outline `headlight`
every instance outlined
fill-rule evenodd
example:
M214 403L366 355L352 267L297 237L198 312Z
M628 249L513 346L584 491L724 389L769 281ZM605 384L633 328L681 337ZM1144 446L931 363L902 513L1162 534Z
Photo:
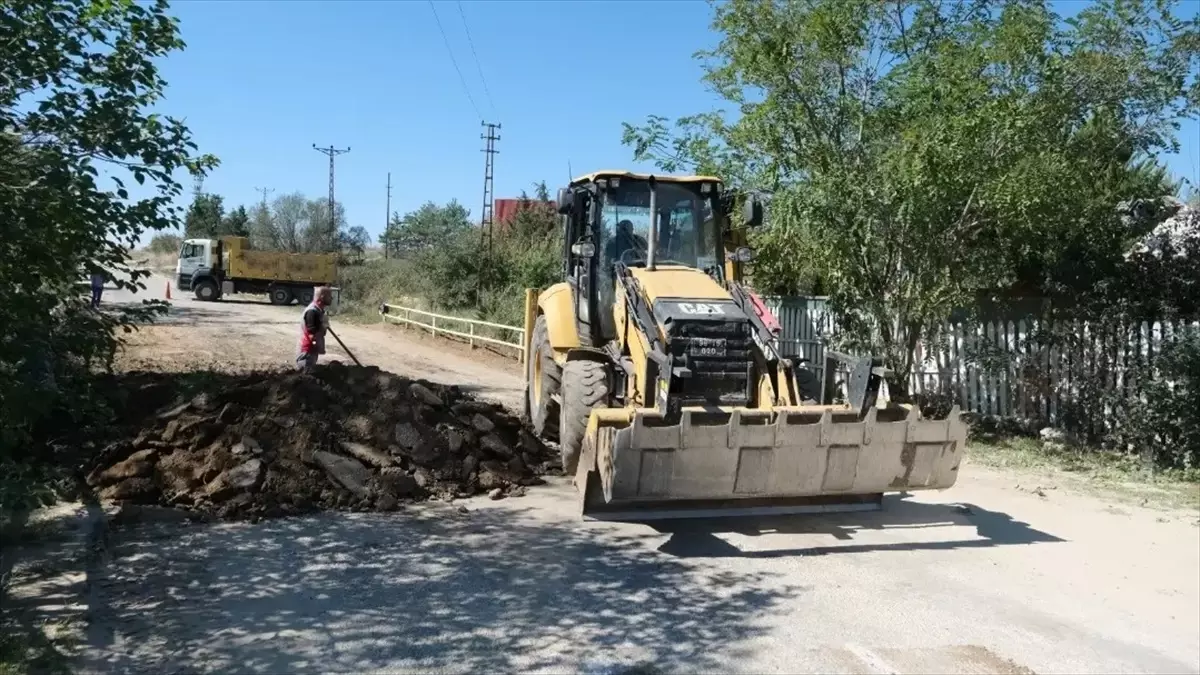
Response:
M738 247L734 252L727 254L727 259L734 262L740 262L744 263L752 261L754 257L753 250L748 247Z

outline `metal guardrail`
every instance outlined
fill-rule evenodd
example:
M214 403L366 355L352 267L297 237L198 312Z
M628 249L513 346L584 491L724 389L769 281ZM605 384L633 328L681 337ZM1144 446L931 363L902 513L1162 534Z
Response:
M380 313L385 321L428 329L434 336L447 335L465 339L474 348L478 342L517 350L519 360L524 364L525 354L525 328L479 320L440 314L404 306L384 303L380 307ZM482 335L476 328L484 327L513 333L517 336L513 341ZM446 327L448 323L455 326L466 325L466 331Z

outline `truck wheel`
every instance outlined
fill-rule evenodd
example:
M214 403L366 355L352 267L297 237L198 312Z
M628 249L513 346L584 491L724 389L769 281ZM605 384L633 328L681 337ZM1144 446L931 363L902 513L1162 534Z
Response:
M567 362L562 371L562 401L559 428L559 441L564 473L572 477L576 471L589 418L593 409L607 406L609 393L607 368L605 364L593 361L580 360Z
M531 353L527 365L526 406L535 434L547 440L558 440L559 405L552 398L560 392L562 372L554 358L548 335L547 321L544 315L539 315L536 320L531 342Z
M215 301L219 296L219 290L217 284L212 280L208 279L204 279L195 284L193 289L196 299L203 301Z
M307 305L312 302L314 295L314 288L297 288L295 294L296 299L299 304Z
M293 297L291 289L285 286L274 286L269 292L270 303L278 305L286 305L293 301Z

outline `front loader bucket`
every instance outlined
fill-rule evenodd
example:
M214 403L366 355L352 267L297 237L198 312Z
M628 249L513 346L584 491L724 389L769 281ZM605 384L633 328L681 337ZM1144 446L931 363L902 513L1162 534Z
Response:
M685 409L678 424L666 425L656 410L603 409L592 412L576 479L584 518L612 520L636 520L878 509L884 492L950 488L955 483L967 436L967 428L956 405L945 420L924 420L915 407L870 408L864 416L845 406L827 405L780 408L769 410L730 408L717 410Z

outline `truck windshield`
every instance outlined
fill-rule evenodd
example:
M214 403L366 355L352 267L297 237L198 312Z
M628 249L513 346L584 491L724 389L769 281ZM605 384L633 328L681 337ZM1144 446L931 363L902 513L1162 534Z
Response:
M698 186L661 182L657 185L658 243L656 250L656 263L666 265L681 265L706 270L714 268L720 271L720 262L717 257L719 240L716 220L710 199L698 193ZM618 260L632 266L645 264L650 224L650 188L646 181L623 180L617 189L605 193L602 202L600 227L601 269L611 271Z

